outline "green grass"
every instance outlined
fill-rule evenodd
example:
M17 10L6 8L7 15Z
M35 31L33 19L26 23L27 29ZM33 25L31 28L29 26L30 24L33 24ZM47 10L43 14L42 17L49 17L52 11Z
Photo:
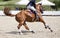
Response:
M0 0L0 2L2 1L4 0Z
M17 2L21 0L13 0L9 1L4 1L8 3L6 4L1 4L0 6L0 10L1 10L5 7L3 6L8 6L12 9L14 10L16 6L24 8L27 6L23 5L15 5L16 1ZM54 10L49 7L51 6L43 6L45 10ZM36 2L39 2L41 0L36 0ZM2 0L0 0L0 2L4 2L3 3L5 2ZM52 2L55 0L48 0Z

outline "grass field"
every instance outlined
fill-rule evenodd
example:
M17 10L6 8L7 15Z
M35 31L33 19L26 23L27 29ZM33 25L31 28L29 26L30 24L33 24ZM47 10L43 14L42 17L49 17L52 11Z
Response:
M2 2L2 4L0 4L0 11L1 10L5 7L3 6L8 6L13 10L14 10L16 6L20 7L25 8L25 5L16 5L14 4L19 1L21 0L17 0L5 1L5 2L2 0L0 0L0 3ZM42 7L46 10L54 10L49 6L44 6ZM41 0L36 0L36 2L39 2ZM52 2L55 0L48 0ZM7 3L8 4L3 4L3 3Z

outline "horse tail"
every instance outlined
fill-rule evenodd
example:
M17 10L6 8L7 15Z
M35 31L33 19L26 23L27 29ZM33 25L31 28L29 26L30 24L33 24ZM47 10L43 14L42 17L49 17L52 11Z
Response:
M10 17L16 16L10 13L10 8L9 7L5 7L4 10L4 14L7 16L12 16Z

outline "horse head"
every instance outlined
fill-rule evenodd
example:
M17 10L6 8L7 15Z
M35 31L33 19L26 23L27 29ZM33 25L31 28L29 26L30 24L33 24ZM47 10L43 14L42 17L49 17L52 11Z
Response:
M42 4L36 4L36 7L37 11L43 13L43 9Z

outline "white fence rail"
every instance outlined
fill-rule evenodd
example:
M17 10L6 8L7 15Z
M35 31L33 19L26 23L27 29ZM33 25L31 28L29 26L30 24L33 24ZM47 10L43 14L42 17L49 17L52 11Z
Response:
M45 12L41 15L60 15L60 11L43 11Z
M45 12L41 15L60 15L60 11L43 11ZM16 10L15 10L13 10L9 11L13 14L16 14L20 12ZM5 15L3 12L3 10L0 10L0 15Z

